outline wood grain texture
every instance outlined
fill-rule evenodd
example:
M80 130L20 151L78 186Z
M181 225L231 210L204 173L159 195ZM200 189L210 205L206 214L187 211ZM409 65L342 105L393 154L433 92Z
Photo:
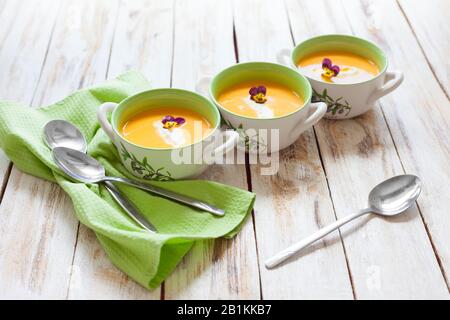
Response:
M151 82L151 87L169 87L170 85L172 58L173 38L173 1L147 1L135 0L133 1L123 1L120 8L111 55L108 77L112 78L126 71L134 69L144 73Z
M294 145L280 153L280 170L275 176L261 176L261 165L252 165L251 172L253 190L258 198L255 207L255 217L261 273L262 293L264 299L293 299L334 298L349 299L353 298L351 285L346 265L345 257L339 234L320 243L315 248L293 258L287 263L276 269L268 270L264 267L264 261L281 250L335 220L332 204L329 197L326 179L319 156L313 130L309 129ZM234 16L239 55L239 60L243 62L253 60L274 61L278 51L285 47L293 47L286 10L282 2L258 1L234 1Z
M364 218L345 227L341 228L356 298L364 299L393 298L444 298L447 294L445 284L417 208L413 208L404 215L395 219ZM373 186L391 176L404 173L402 166L381 110L378 108L354 119L342 121L322 120L315 127L323 162L327 173L330 190L337 216L342 217L368 205L367 196ZM300 6L294 0L287 3L294 38L297 43L308 37L323 33L351 33L352 29L339 8L340 4L335 1L303 1ZM318 25L310 30L307 16L313 13L317 7L328 8L329 16L326 23ZM427 270L426 274L416 277L410 277L418 270Z
M424 3L420 1L306 0L264 1L224 1L90 0L36 1L0 0L0 99L17 100L37 106L54 102L79 88L91 85L130 69L142 70L155 87L175 87L192 89L200 76L211 75L236 61L232 26L234 21L238 59L242 61L273 61L279 49L293 45L311 36L323 33L352 33L378 43L388 54L391 70L398 68L405 72L405 80L399 89L382 99L378 107L359 118L343 121L322 120L315 128L304 133L292 147L280 153L280 170L276 176L261 176L262 166L251 166L248 178L244 165L214 165L201 177L245 188L249 181L257 195L254 218L250 218L235 239L198 242L165 283L163 297L167 299L320 298L358 299L423 298L449 299L450 254L448 209L450 205L450 118L449 85L448 1L438 0ZM104 253L93 232L77 223L70 200L58 186L21 173L0 155L0 175L6 184L0 208L0 298L97 299L159 299L161 290L147 291L113 266ZM363 218L324 239L275 270L267 271L262 262L279 250L366 204L368 190L386 177L404 172L418 174L425 184L417 206L395 219Z
M23 1L5 0L0 3L0 100L13 100L20 101L24 103L31 103L39 78L43 62L47 51L47 47L51 36L51 31L55 21L59 5L50 6L51 1L47 1L27 3ZM0 149L0 187L5 184L9 176L9 172L10 162Z
M3 100L17 100L26 103L30 103L32 99L38 82L51 34L58 10L58 5L50 5L53 1L45 1L39 2L35 1L27 2L8 0L0 14L0 59L1 63L0 74L0 98Z
M196 243L175 271L165 282L165 299L258 299L260 290L259 286L258 269L255 240L253 230L252 220L250 218L236 238L229 240L219 239L215 241L205 241ZM172 83L174 87L193 90L196 83L203 75L210 75L235 62L233 42L233 32L231 2L226 1L177 1L175 9L175 35ZM244 165L216 165L207 170L203 178L212 180L247 189L246 173Z
M141 286L121 271L112 265L98 241L93 231L80 224L76 249L71 270L70 284L68 294L68 299L106 299L110 300L125 299L160 299L160 289L150 291Z
M135 1L121 1L113 42L108 72L110 79L130 69L137 69L144 73L154 86L170 87L170 79L172 58L173 16L173 6L172 1ZM97 241L93 232L80 224L77 248L74 259L74 268L80 275L72 278L72 284L69 291L69 299L159 299L161 294L160 289L149 291L145 289L132 280L124 273L113 266Z
M76 223L70 201L68 201L64 192L55 184L44 182L29 175L23 174L13 167L11 174L0 209L0 276L1 280L0 295L1 299L33 299L37 298L58 299L64 299L66 295L76 235Z
M105 78L118 7L118 0L108 1L104 0L96 1L80 0L82 1L66 0L64 4L63 11L59 14L52 41L50 45L46 63L44 67L33 103L35 105L41 105L60 100L73 91L101 81Z
M442 270L447 278L447 286L450 269L450 243L448 239L448 231L450 227L450 218L446 213L450 205L450 186L448 182L450 178L450 103L436 81L404 17L395 2L389 1L345 1L345 9L349 17L354 17L350 21L357 35L365 37L378 43L385 51L390 61L390 69L402 69L405 74L405 79L402 85L395 91L382 99L381 104L389 129L393 137L396 148L406 172L417 174L423 180L423 191L418 200L418 205L435 248Z
M22 173L13 168L0 209L1 224L14 232L1 232L0 237L2 248L0 258L0 272L2 279L8 279L9 286L1 295L5 298L15 297L26 298L52 298L62 299L66 298L72 269L72 262L77 235L78 224L69 199L60 188L53 184ZM32 105L48 104L61 98L82 86L99 82L105 77L118 1L94 1L64 1L57 19L53 36ZM12 245L18 249L12 250Z
M68 270L55 270L56 266L50 265L42 256L44 252L43 248L49 244L50 235L53 234L56 241L64 241L72 236L70 232L56 234L51 227L55 221L46 221L46 217L54 215L56 210L67 210L63 205L61 208L44 206L45 201L52 191L55 203L60 204L61 194L50 190L51 186L47 184L46 188L39 188L31 177L17 175L16 169L12 169L14 176L9 181L9 187L3 196L4 201L0 208L0 278L2 279L0 289L0 298L32 298L38 296L44 285L43 280L47 272L54 272L57 278L63 278ZM25 103L31 103L40 74L58 9L59 5L48 7L51 1L35 2L28 3L8 0L1 3L0 22L0 100L16 100ZM9 174L10 162L0 150L0 165L1 185L6 184ZM36 217L30 209L30 198L41 197L35 204L46 210L45 215ZM29 232L33 224L44 228L49 235ZM23 192L18 192L18 185L22 183L27 184L29 188ZM24 228L16 229L25 221L29 222ZM67 219L64 211L60 218ZM59 294L56 289L53 295ZM22 259L25 255L29 259Z
M435 0L428 2L417 0L400 0L399 3L415 35L431 66L432 71L436 76L441 84L442 89L445 90L448 98L450 95L450 63L449 59L450 51L450 30L449 23L450 1L446 0Z

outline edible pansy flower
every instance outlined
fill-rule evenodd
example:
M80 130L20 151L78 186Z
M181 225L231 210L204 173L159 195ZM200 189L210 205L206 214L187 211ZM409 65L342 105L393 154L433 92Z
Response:
M181 117L174 118L173 116L167 115L162 120L163 128L168 129L175 128L173 127L178 127L185 123L185 119Z
M333 65L331 60L328 58L324 58L322 62L322 68L323 70L322 75L328 78L330 78L338 75L340 71L340 70L339 66L335 65Z
M259 103L261 104L266 102L267 101L266 94L267 91L265 86L260 86L256 87L253 87L249 90L250 98L257 103Z

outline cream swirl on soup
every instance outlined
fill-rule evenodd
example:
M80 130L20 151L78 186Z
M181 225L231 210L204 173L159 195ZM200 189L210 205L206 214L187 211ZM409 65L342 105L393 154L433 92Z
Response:
M371 79L378 75L380 71L376 63L365 57L348 52L340 51L324 51L312 54L302 58L297 63L299 70L303 75L316 80L332 83L343 84L347 84L363 82Z
M123 121L120 127L122 136L129 141L141 146L151 148L173 148L182 147L200 141L210 133L212 129L210 123L201 115L193 111L176 107L168 108L156 108L141 112Z
M304 102L300 95L289 88L275 83L264 81L253 81L251 82L245 82L234 85L220 93L217 99L219 104L225 109L237 114L251 118L264 119L279 117L289 114L297 110L303 106Z

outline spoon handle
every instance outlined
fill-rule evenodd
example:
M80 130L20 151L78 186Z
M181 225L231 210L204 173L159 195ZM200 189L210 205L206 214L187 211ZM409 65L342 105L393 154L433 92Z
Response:
M145 229L153 233L157 232L156 228L140 214L136 207L126 198L114 184L108 181L104 182L106 188L110 193L111 195L124 211L139 225Z
M290 257L304 248L315 242L330 233L352 220L372 211L368 209L363 209L353 215L349 215L340 219L329 225L321 229L315 233L295 244L282 251L273 257L265 261L266 268L272 268L276 266Z
M124 178L114 177L105 177L104 179L110 181L124 183L141 189L160 196L173 200L178 202L213 214L219 216L223 216L225 211L214 206L186 196L167 190L148 184Z

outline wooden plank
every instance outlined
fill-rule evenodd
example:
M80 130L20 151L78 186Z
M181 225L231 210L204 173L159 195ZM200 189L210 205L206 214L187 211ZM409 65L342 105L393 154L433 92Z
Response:
M54 36L49 51L46 64L33 101L33 105L41 105L60 100L73 91L101 81L105 78L110 50L111 41L114 29L118 1L111 1L101 0L90 3L86 0L79 1L67 0L63 12L58 18Z
M121 3L113 44L108 72L109 77L114 77L123 72L130 69L137 69L143 72L151 81L152 85L170 87L170 79L172 59L173 15L172 1L145 1L129 1ZM122 272L113 266L95 238L94 233L84 226L80 225L77 248L74 259L74 266L82 276L82 281L77 285L70 287L69 299L160 299L160 289L148 291L130 279Z
M37 84L45 56L59 5L48 7L51 1L35 2L28 3L8 0L10 1L2 1L0 20L0 61L2 61L0 69L0 100L17 100L26 103L30 103ZM0 254L0 272L2 280L0 284L0 298L26 298L16 287L16 280L21 281L25 274L29 274L29 285L37 290L40 285L40 276L35 272L46 267L39 259L41 253L39 249L47 240L43 237L35 252L29 252L33 248L26 245L28 239L35 239L40 235L24 232L21 243L16 242L17 233L11 231L24 221L36 220L30 210L21 208L21 211L15 211L16 207L14 202L9 202L9 206L0 208L1 235ZM0 185L6 186L9 176L10 161L0 150ZM15 200L23 206L28 206L29 198L37 196L50 190L37 190L35 185L30 185L29 192L18 194ZM21 263L22 248L24 253L32 255L28 265ZM11 179L12 190L17 190L18 179ZM1 190L0 197L6 198L10 195L9 191L3 195ZM16 272L16 279L10 278L11 272ZM37 218L41 223L46 215ZM60 194L55 194L56 202ZM8 261L7 266L2 262ZM60 239L64 241L64 234ZM40 201L37 205L43 204ZM63 270L63 274L67 271Z
M170 277L165 281L165 299L259 299L259 283L255 241L253 230L252 220L250 218L236 238L229 240L204 241L197 243ZM175 11L175 34L173 72L172 82L174 87L193 89L197 80L204 75L211 75L223 68L235 62L233 39L232 13L231 4L227 1L177 1ZM208 170L202 178L213 180L247 189L246 173L244 165L217 165Z
M49 0L44 3L40 4L35 1L29 3L9 0L6 3L1 15L0 26L0 58L2 62L0 70L0 96L2 100L18 100L26 103L30 103L37 84L50 37L51 32L55 19L58 6L50 6L49 10L42 7L49 5ZM47 19L43 19L45 14Z
M346 16L350 17L351 28L358 34L380 43L387 51L393 66L403 66L407 71L405 83L395 92L381 101L384 112L376 110L354 120L337 122L323 121L315 127L337 215L347 214L347 208L355 208L364 203L366 191L381 178L405 171L419 173L424 181L424 191L418 202L427 230L420 223L416 207L405 216L388 223L380 219L368 219L342 230L357 298L415 298L448 297L443 278L439 281L439 273L429 245L425 242L425 230L431 235L443 271L448 274L450 253L448 241L449 220L443 214L448 207L449 137L449 103L436 82L430 81L433 75L405 20L394 3L351 2L349 6L329 1L311 3L287 1L296 42L320 32L349 32L349 27L341 20ZM69 200L56 185L43 182L13 169L0 211L0 297L5 298L60 298L65 296L71 274L70 297L113 298L148 298L148 293L110 266L89 230L80 228L74 266L70 266L76 235L76 224ZM260 262L275 251L317 229L315 224L323 225L333 221L332 208L326 192L325 178L318 159L314 131L304 134L292 149L282 153L282 167L278 177L271 179L257 175L259 168L252 168L254 189L258 194L255 230L268 247L267 235L274 235L273 227L294 224L288 238L280 239L279 248L260 248ZM166 298L235 298L259 296L253 226L249 222L236 240L198 244L166 283ZM174 84L190 89L199 75L219 70L232 55L226 54L231 31L222 32L222 27L214 24L229 23L217 13L207 16L216 10L229 17L228 5L221 3L206 13L195 7L195 13L201 12L203 24L187 14L193 8L181 3L177 16L179 35L174 70ZM339 270L345 269L342 262L330 272L329 262L343 257L338 237L330 237L314 251L279 269L278 276L262 269L263 297L352 297L349 283ZM69 27L60 32L61 16L56 29L58 44L53 43L50 52L58 51L47 62L34 104L52 102L77 88L78 80L87 85L104 77L99 71L107 72L102 66L112 34L111 21L101 22L102 28L91 28L94 22L87 9L87 31L98 30L103 43L97 51L88 53L77 51L75 42L88 43L88 36L79 34L75 39L66 39ZM279 47L292 45L284 34L286 17L280 20L282 9L280 4L250 3L237 5L236 15L242 15L236 23L241 60L272 59ZM3 80L3 66L17 63L15 68L23 75L12 88L11 99L19 99L34 92L25 89L35 87L45 53L44 41L31 37L24 42L29 50L23 59L42 59L38 69L33 63L21 65L22 58L3 64L2 52L15 53L7 58L14 58L22 51L4 50L4 40L0 48L0 84ZM146 55L137 58L137 52L145 51L136 40L129 40L133 47L129 57L116 52L127 47L114 48L110 71L111 75L129 67L141 67L160 86L164 86L169 76L156 65L156 57L144 62ZM215 166L204 177L246 187L245 168ZM33 11L36 21L51 29L49 8L43 5ZM81 70L74 56L83 61L94 61L86 77L73 75ZM20 28L6 20L0 22L12 29L0 29L0 40ZM318 8L336 13L318 23L310 17L317 15ZM45 27L38 27L38 38L51 35ZM305 213L314 212L317 202L319 219L315 221ZM404 251L396 247L389 253L394 242L406 243ZM94 285L100 289L89 297L86 291ZM321 190L316 202L306 195ZM162 52L167 52L170 43L161 40ZM273 191L282 186L283 195L277 198ZM6 1L3 16L12 2L15 6L20 2ZM68 11L79 17L86 15L65 7ZM296 265L294 273L287 273L289 265ZM45 20L35 13L45 9ZM224 37L208 41L210 34ZM135 32L147 30L138 23ZM297 189L291 185L292 181L303 184ZM341 293L336 286L340 280L343 286ZM115 59L122 58L127 61L114 64ZM273 228L268 229L270 223L260 222L267 217ZM249 12L260 18L248 19ZM412 264L403 269L405 259ZM434 59L425 51L432 66ZM220 58L215 50L224 49ZM163 56L163 65L167 66L167 56ZM43 90L56 94L44 96ZM73 58L63 63L67 54ZM326 279L337 274L339 279ZM149 55L157 54L149 47ZM391 130L395 145L388 134ZM340 14L344 7L348 15ZM17 10L20 15L29 11ZM289 280L288 286L279 285ZM71 84L62 84L67 78ZM403 163L398 161L397 151Z
M341 13L343 4L338 1L331 1L321 0L317 1L311 0L298 1L294 0L285 0L292 34L295 44L297 44L313 36L330 33L352 34L351 26L348 24L346 16ZM317 16L320 13L327 13L325 18L318 21ZM337 14L330 14L334 12Z
M17 100L26 103L30 103L41 73L41 69L46 53L52 29L55 22L56 14L58 10L58 5L50 5L51 1L44 1L40 3L35 1L27 2L8 0L5 5L0 17L0 59L1 63L0 72L0 98L3 100Z
M170 87L172 57L173 35L173 0L164 1L164 2L152 0L135 0L133 1L122 2L115 33L111 55L108 77L111 78L131 69L136 69L145 74L150 81L152 87Z
M112 265L98 241L93 231L80 224L75 254L71 272L70 287L69 285L68 299L105 299L109 300L116 299L159 299L160 295L160 289L149 291L138 284L124 273Z
M417 209L413 208L404 216L389 220L367 218L341 229L353 282L356 297L361 299L384 298L443 298L446 294L446 288L431 246ZM378 108L358 118L344 121L321 120L315 127L323 161L327 174L330 190L337 216L342 217L367 205L367 195L373 186L390 176L404 173L403 169L381 110ZM335 1L304 1L299 7L298 2L288 0L287 5L295 41L300 42L308 37L322 33L350 33L351 29L340 9L340 4ZM327 9L329 19L310 28L307 18L318 8ZM427 270L426 274L416 277L416 270ZM351 19L357 19L357 13L352 12Z
M335 220L332 204L328 192L326 178L321 164L313 130L309 129L293 146L280 153L280 170L275 176L261 176L261 166L252 166L251 171L253 191L259 196L255 206L255 216L261 274L262 294L264 299L298 299L329 298L349 299L353 298L344 252L339 236L329 238L318 245L316 249L291 259L290 263L273 270L267 270L264 266L264 260L297 241ZM274 61L277 51L286 47L293 47L286 10L282 2L260 1L234 1L234 16L239 55L240 61L260 60L265 61Z
M22 173L13 168L0 210L0 223L3 229L0 235L0 279L7 279L0 295L4 298L18 297L23 298L66 298L70 277L78 224L69 199L60 188L53 184ZM35 97L32 105L48 104L63 97L79 87L102 81L105 76L117 8L117 1L95 1L84 0L76 2L65 1L58 16L54 33Z
M35 1L28 3L21 1L8 0L0 2L0 59L1 63L0 70L0 100L15 100L30 103L36 88L49 41L59 5L50 5L51 1L44 1L40 3ZM9 172L10 162L0 149L0 186L4 186L9 176ZM3 188L0 187L0 200L2 194Z
M431 2L427 2L418 0L398 0L399 3L414 33L420 44L422 50L424 51L433 73L435 74L443 89L449 98L450 94L450 64L449 60L450 50L450 32L448 14L450 11L450 2L447 0L435 0Z
M74 217L73 210L63 191L56 184L46 183L29 175L23 174L13 167L0 210L0 276L2 280L0 284L0 296L4 299L33 299L37 298L64 299L66 295L75 240L77 223Z
M377 42L385 51L390 60L390 69L402 69L405 73L405 79L400 88L382 99L381 105L403 166L406 172L417 174L423 180L423 191L418 200L418 205L427 229L432 239L441 268L447 278L447 286L450 269L450 244L448 240L448 231L450 227L450 218L446 213L450 205L450 187L448 183L450 176L450 104L437 82L433 80L433 75L403 16L396 3L389 1L346 1L346 11L353 30L357 30L356 34ZM440 291L436 288L436 294Z

